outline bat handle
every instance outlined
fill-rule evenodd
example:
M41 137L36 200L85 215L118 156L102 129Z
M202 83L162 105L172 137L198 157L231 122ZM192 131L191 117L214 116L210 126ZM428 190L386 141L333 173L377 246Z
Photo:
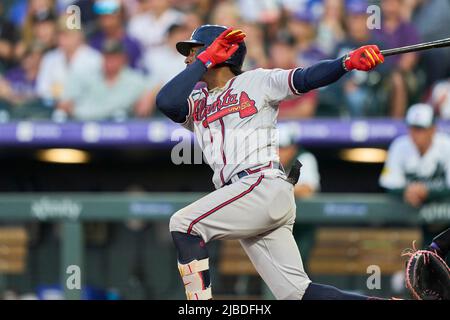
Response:
M415 52L437 48L449 47L450 45L450 38L446 38L448 39L443 39L429 42L412 45L403 47L396 48L384 50L381 50L381 52L385 57L394 55L407 53L411 52Z
M395 54L392 49L387 49L389 50L382 50L380 51L383 56L386 57L391 56Z

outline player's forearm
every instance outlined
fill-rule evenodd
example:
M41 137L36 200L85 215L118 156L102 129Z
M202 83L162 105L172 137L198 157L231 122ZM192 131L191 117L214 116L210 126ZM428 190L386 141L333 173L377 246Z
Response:
M350 52L346 56L333 60L322 61L308 68L297 70L294 75L294 85L297 91L304 93L314 89L326 86L333 83L341 78L343 75L352 70L369 71L373 70L376 66L384 62L384 57L379 48L375 45L367 45Z
M343 57L333 60L325 60L318 63L310 67L302 69L297 69L294 74L293 79L293 83L295 87L299 92L304 93L322 87L326 86L335 82L348 72L344 69L343 61Z
M202 77L207 70L207 69L201 61L197 60L176 76L171 80L161 89L156 98L156 105L159 110L175 122L181 123L185 121L186 117L189 113L189 108L187 100L194 88L196 84Z

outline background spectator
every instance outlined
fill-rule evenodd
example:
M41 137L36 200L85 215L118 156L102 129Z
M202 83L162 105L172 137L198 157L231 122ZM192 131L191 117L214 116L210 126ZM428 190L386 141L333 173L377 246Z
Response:
M7 20L4 14L3 10L3 6L0 2L0 74L6 69L12 66L14 62L14 47L17 40L17 36L15 26Z
M83 32L77 29L71 30L67 29L65 23L65 19L62 17L58 34L58 48L45 54L41 63L37 80L37 90L39 95L49 107L53 107L60 99L67 85L68 80L75 73L81 75L94 73L101 68L102 57L97 51L86 45Z
M125 120L132 113L134 105L146 94L148 84L142 75L138 72L127 67L127 57L123 43L115 40L109 40L104 43L102 48L103 56L103 69L99 72L87 74L74 73L69 82L67 90L61 103L59 103L58 108L77 120L85 121L90 120L106 120L110 119L119 120Z
M236 3L231 1L222 1L217 4L212 10L210 14L209 19L212 24L225 25L227 26L232 25L237 26L241 24L241 13Z
M294 189L294 193L297 198L304 198L309 197L320 191L320 175L317 161L314 155L295 143L292 130L287 125L279 128L279 150L280 162L288 172L296 159L302 163L302 166L300 178Z
M242 19L247 22L259 23L263 23L267 24L272 23L280 19L281 13L280 7L278 1L272 0L238 0L237 2Z
M144 59L144 64L146 69L149 73L149 81L148 85L150 89L148 97L136 106L135 114L141 117L145 117L149 115L153 109L155 103L156 95L159 91L161 87L187 66L184 64L185 57L179 54L175 47L177 42L190 38L190 31L183 25L174 24L167 30L167 39L165 44L151 50L147 53Z
M118 0L100 0L95 2L94 7L94 11L98 16L98 25L99 29L96 33L92 35L89 41L91 46L100 51L106 41L111 40L116 40L122 42L128 57L128 62L131 67L136 68L140 67L141 54L142 54L139 42L127 33L125 26L125 16L123 8ZM154 36L149 36L148 30L152 30L151 28L149 29L144 29L148 38L152 38Z
M312 2L309 0L280 0L281 4L284 9L285 10L289 12L294 12L298 10L303 10Z
M15 54L18 60L20 59L28 46L33 42L40 42L48 50L53 49L56 45L57 17L53 7L53 1L49 0L30 0L25 8L26 12L25 20L23 21L22 32L22 37L17 46Z
M291 15L288 21L288 26L290 33L294 36L296 45L297 55L297 65L305 67L309 66L327 57L325 53L320 49L316 41L317 31L317 23L311 11L307 10L305 11L299 11Z
M409 128L409 134L404 136L398 137L391 145L388 152L388 158L380 178L380 185L385 188L391 193L403 197L404 201L414 207L418 207L424 204L425 201L443 199L450 195L450 137L442 133L436 133L435 115L431 106L424 104L416 104L409 109L406 118L406 122Z
M315 115L317 104L317 94L314 90L300 96L294 96L288 100L282 101L279 105L279 119L292 119L309 118ZM270 59L273 68L274 67L285 69L292 69L298 67L296 64L296 54L294 44L294 40L290 37L280 37L277 41L273 43L270 49Z
M318 24L317 41L320 48L327 56L331 56L334 52L336 44L344 39L345 35L343 20L344 22L344 0L324 0L324 11Z
M203 18L200 14L195 11L189 11L185 13L184 24L186 28L186 29L192 32L194 30L199 26L205 24L205 22Z
M269 60L268 56L266 52L264 37L264 33L258 24L252 23L242 23L241 27L247 35L245 41L247 49L246 60L245 58L243 69L248 70L259 68L266 68L269 64Z
M431 41L449 37L448 21L450 21L450 1L430 0L413 0L412 22L417 29L420 36L423 41ZM433 83L439 79L446 77L450 71L450 48L444 48L446 49L433 50L425 52L422 55L421 67L425 69L427 78L427 83L428 85ZM432 23L430 23L430 17L434 17Z
M29 1L27 0L18 0L13 3L9 9L8 13L6 14L5 15L10 22L14 24L17 28L19 28L23 27L26 18L28 5Z
M130 67L148 74L148 89L144 98L140 99L130 116L147 117L152 114L155 90L172 76L174 71L184 66L182 56L178 56L174 47L177 39L188 38L194 29L204 23L231 25L243 29L246 34L247 54L243 69L307 67L323 59L342 56L356 47L375 42L383 48L407 45L422 40L433 40L449 36L446 27L450 4L448 0L264 0L184 0L170 1L148 0L20 0L1 3L6 10L0 17L0 73L20 65L25 51L36 41L50 54L45 54L39 69L36 86L39 95L47 105L55 105L63 94L66 81L76 70L84 81L91 81L81 75L88 70L93 69L91 77L98 73L102 65L100 52L106 40L122 41ZM450 76L450 55L446 49L427 51L420 55L412 54L389 57L381 67L370 73L353 72L334 85L284 102L280 107L280 119L296 119L308 117L403 117L407 106L415 102L424 101L429 97L441 116L446 117L446 101L442 96L446 81ZM78 32L82 37L60 34L57 21L65 19L66 10L69 5L80 6L82 27ZM381 30L370 30L367 26L367 7L372 4L382 5ZM185 29L174 32L168 30L175 25L183 25ZM293 46L282 39L290 35L294 38ZM432 13L436 23L430 23L428 18ZM60 43L67 40L66 48ZM167 64L168 60L178 62Z
M352 117L385 116L391 114L379 100L377 92L381 77L377 69L370 73L357 71L353 72L343 79L334 85L329 87L324 90L325 94L323 98L328 99L327 104L330 109L339 109L339 113ZM337 44L336 49L332 56L336 57L343 56L354 49L369 43L373 43L373 35L367 27L367 20L368 16L367 12L368 2L361 0L351 0L347 1L345 26L347 31L345 38Z
M417 93L419 88L418 79L414 72L418 59L418 53L406 53L408 54L398 55L385 60L387 61L378 69L386 80L387 103L389 104L390 115L395 118L402 118L405 113L406 107ZM382 18L382 28L373 30L375 41L383 48L391 48L404 46L414 44L419 42L420 38L415 27L409 22L404 20L403 13L402 0L381 0Z
M0 78L0 100L7 106L13 118L31 118L36 115L40 111L36 86L36 80L40 63L44 50L44 49L41 45L36 43L28 48L25 53L20 65L6 72L3 78ZM40 116L48 117L48 112L40 113Z
M169 1L149 0L142 0L140 3L140 13L131 18L127 29L130 36L138 40L141 46L145 50L150 50L153 46L158 46L164 43L165 34L170 26L176 23L180 23L183 18L183 14L171 7Z

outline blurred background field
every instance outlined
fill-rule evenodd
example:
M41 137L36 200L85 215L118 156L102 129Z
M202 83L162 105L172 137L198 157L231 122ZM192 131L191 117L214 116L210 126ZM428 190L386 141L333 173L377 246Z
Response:
M450 0L167 0L94 1L90 0L5 0L0 3L0 299L184 299L184 293L176 266L176 255L168 229L169 217L173 212L212 190L211 171L206 164L176 165L171 161L172 132L179 127L167 121L155 108L155 96L162 85L184 68L184 58L175 51L175 42L189 38L194 28L203 23L215 23L240 27L246 32L248 52L244 69L308 66L322 59L335 58L362 44L377 43L382 49L449 37ZM403 120L409 106L419 102L431 104L438 116L438 131L450 134L450 50L440 49L420 54L410 54L388 59L383 66L370 74L355 72L333 85L283 102L280 106L280 119L289 136L282 148L287 167L294 156L304 155L303 177L305 184L297 193L297 223L294 230L307 271L313 280L372 295L406 297L402 276L404 261L399 254L416 239L418 248L428 243L433 236L450 225L450 197L414 208L379 186L379 179L390 143L397 137L408 132ZM217 298L263 299L271 296L236 242L210 242L213 287ZM81 266L83 290L68 290L65 286L69 265ZM381 15L381 29L369 30L366 26L368 5L378 5ZM382 275L380 289L368 290L366 283L370 265L379 265ZM65 12L70 5L78 5L81 15L81 30L69 30L66 23L72 16ZM121 43L114 49L111 42Z

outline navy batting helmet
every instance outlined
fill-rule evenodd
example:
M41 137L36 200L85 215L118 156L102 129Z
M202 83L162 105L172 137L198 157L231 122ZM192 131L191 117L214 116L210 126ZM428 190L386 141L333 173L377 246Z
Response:
M177 43L176 46L178 52L185 56L189 56L192 47L203 46L203 48L199 50L197 54L205 49L223 32L228 29L227 27L218 25L203 25L194 30L191 36L191 40L182 41ZM225 64L233 66L240 71L246 54L246 47L243 41L239 43L239 47L237 51L227 60L223 63Z

